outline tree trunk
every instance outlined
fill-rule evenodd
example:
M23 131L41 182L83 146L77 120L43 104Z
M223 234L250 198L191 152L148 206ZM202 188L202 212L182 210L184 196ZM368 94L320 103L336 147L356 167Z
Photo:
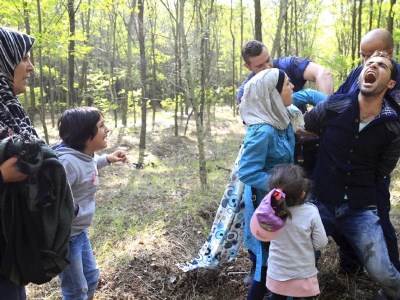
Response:
M204 146L204 134L201 122L199 111L199 103L195 97L194 86L191 70L187 44L184 27L184 6L185 0L180 0L181 5L180 8L180 33L182 40L182 49L183 65L185 66L185 70L188 96L191 101L193 106L194 114L196 125L196 131L197 143L199 154L199 174L201 189L206 191L207 187L207 179L206 164Z
M117 110L116 108L118 105L115 77L114 70L115 72L115 55L117 51L116 42L116 15L113 10L110 14L111 32L111 48L109 62L109 87L111 99L111 103L113 104L112 113L113 111L114 121L114 127L117 128L118 124Z
M131 24L132 16L131 14L130 19L128 24L127 37L127 75L125 79L125 96L121 101L121 121L123 126L126 127L128 122L128 102L129 96L132 91L132 60L133 62L132 53L132 47L131 28Z
M260 0L254 0L255 16L255 39L261 42L262 42L262 24L261 15L262 17L261 11L261 7Z
M32 76L32 80L29 81L29 87L30 103L30 107L27 109L29 117L33 126L35 123L36 107L36 103L34 89L33 87L36 86L36 80L35 76ZM24 20L26 31L27 34L31 34L30 22L29 15L29 11L27 5L27 1L23 1L23 10ZM31 60L32 64L35 65L34 53L33 49L30 50Z
M231 81L232 87L232 91L236 91L236 77L235 70L236 66L235 65L236 57L235 52L236 54L235 39L235 34L233 30L233 0L231 0L231 4L230 11L231 15L230 22L230 30L232 41L232 48L231 52L232 58L232 83ZM233 114L235 117L236 113L236 94L237 93L233 92L231 98L231 107L233 110ZM241 23L241 30L243 29L243 25ZM242 6L242 0L240 5ZM242 20L242 15L241 17L241 22Z
M378 0L378 8L379 6L378 13L377 24L377 28L380 28L381 24L380 26L382 14L382 8L383 0Z
M374 16L374 0L370 0L369 5L370 12L369 13L369 24L368 31L371 31L372 29L372 24Z
M292 24L294 24L294 28L293 33L294 31L295 47L295 55L298 56L299 54L299 45L298 36L299 38L298 22L293 20L297 20L298 14L297 7L297 3L295 0L293 4L294 10L294 18L292 19Z
M136 126L136 105L135 100L133 96L133 77L132 73L133 57L132 51L133 35L135 16L136 0L133 0L130 9L129 19L127 24L125 24L127 29L127 75L125 79L125 96L121 102L121 108L122 112L121 117L122 125L127 127L128 123L128 100L131 94L132 98L134 122L134 126Z
M144 0L138 0L137 4L138 8L138 34L139 44L140 60L141 88L142 92L141 99L141 126L139 146L139 153L138 164L142 165L144 161L144 157L146 146L146 126L147 118L146 120L147 112L147 92L146 88L147 84L146 77L146 67L145 44L144 21Z
M357 48L358 50L358 45L356 39L356 27L357 21L356 23L357 15L357 7L356 0L353 0L352 19L352 31L351 38L352 36L351 43L351 59L352 63L351 68L354 68L355 65L354 65L356 54Z
M280 0L279 15L278 23L274 41L271 52L271 57L275 57L276 50L281 47L281 35L283 25L286 18L287 12L287 7L288 3L287 0Z
M75 92L74 85L74 75L75 53L74 55L75 47L75 15L74 0L68 0L68 5L69 27L69 34L70 40L69 38L68 55L68 88L67 107L74 106L76 102Z
M179 14L180 10L179 6L181 1L176 1L175 6L175 19L173 23L176 26L172 29L175 33L174 50L175 56L174 60L175 70L175 80L174 93L175 97L174 120L174 125L175 129L174 133L176 137L179 135L178 118L179 107L183 108L182 107L182 94L181 63L181 47L180 49L181 41L181 37L179 27L179 19L180 21Z
M87 83L88 79L87 76L89 64L89 58L86 54L82 61L81 74L79 82L79 94L88 97L87 92ZM82 12L81 17L82 31L84 32L85 36L83 43L85 47L89 46L90 35L91 17L92 9L90 8L87 11L87 15L85 16ZM78 104L79 106L83 98L79 97L78 96ZM91 0L88 0L88 7L92 7L91 6Z
M42 47L40 44L38 48L39 52L39 84L40 94L41 106L40 115L44 134L46 143L49 144L49 137L46 122L46 108L45 110L46 102L44 97L43 86L43 74L42 53ZM40 35L42 34L42 26L41 11L40 0L37 0L38 25L39 36Z
M157 110L158 102L158 96L157 91L158 87L157 82L157 62L155 50L155 32L153 31L151 35L151 43L152 63L152 78L151 89L152 93L150 97L151 98L152 118L152 129L154 130L156 114Z
M54 101L56 96L55 89L55 80L53 80L52 68L49 68L49 79L50 77L49 84L49 99L50 111L52 128L56 127L55 126L55 114ZM54 75L54 79L55 77L57 75Z
M358 15L358 21L357 42L357 46L360 45L362 33L362 16L363 0L359 0ZM358 58L358 55L357 56Z
M394 24L394 15L393 8L396 3L396 0L390 0L390 8L388 13L387 22L387 29L393 36Z

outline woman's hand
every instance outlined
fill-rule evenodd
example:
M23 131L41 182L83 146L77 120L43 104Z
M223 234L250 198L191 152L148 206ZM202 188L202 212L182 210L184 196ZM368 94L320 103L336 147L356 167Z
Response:
M19 182L24 180L28 178L28 175L17 170L16 165L18 158L16 157L12 157L5 161L0 165L0 171L2 176L3 182L4 183L15 182Z

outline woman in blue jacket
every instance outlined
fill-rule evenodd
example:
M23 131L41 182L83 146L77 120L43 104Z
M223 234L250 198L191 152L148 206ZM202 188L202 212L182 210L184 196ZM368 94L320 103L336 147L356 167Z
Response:
M240 108L240 113L243 120L248 127L244 141L242 156L239 163L239 178L245 185L244 193L245 213L244 244L250 251L256 255L256 268L253 281L247 297L248 300L262 300L266 292L266 266L268 255L268 244L260 242L251 234L249 226L251 217L255 209L268 192L268 182L271 169L278 164L287 163L293 163L295 139L294 134L289 118L287 108L292 102L293 86L284 72L278 69L274 68L261 71L246 84Z

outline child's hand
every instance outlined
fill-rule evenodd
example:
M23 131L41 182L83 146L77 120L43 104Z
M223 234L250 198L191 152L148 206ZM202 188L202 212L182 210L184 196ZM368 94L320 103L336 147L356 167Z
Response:
M121 162L125 162L126 160L126 156L125 151L121 150L116 150L116 151L112 153L107 155L106 157L108 162L110 163Z

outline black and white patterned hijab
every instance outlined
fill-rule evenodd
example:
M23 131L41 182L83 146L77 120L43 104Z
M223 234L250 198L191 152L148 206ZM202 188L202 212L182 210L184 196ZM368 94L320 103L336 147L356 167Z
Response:
M8 136L26 131L37 136L37 134L33 127L27 114L23 108L17 97L13 92L13 84L14 70L31 48L35 39L27 35L7 27L0 27L0 140Z

